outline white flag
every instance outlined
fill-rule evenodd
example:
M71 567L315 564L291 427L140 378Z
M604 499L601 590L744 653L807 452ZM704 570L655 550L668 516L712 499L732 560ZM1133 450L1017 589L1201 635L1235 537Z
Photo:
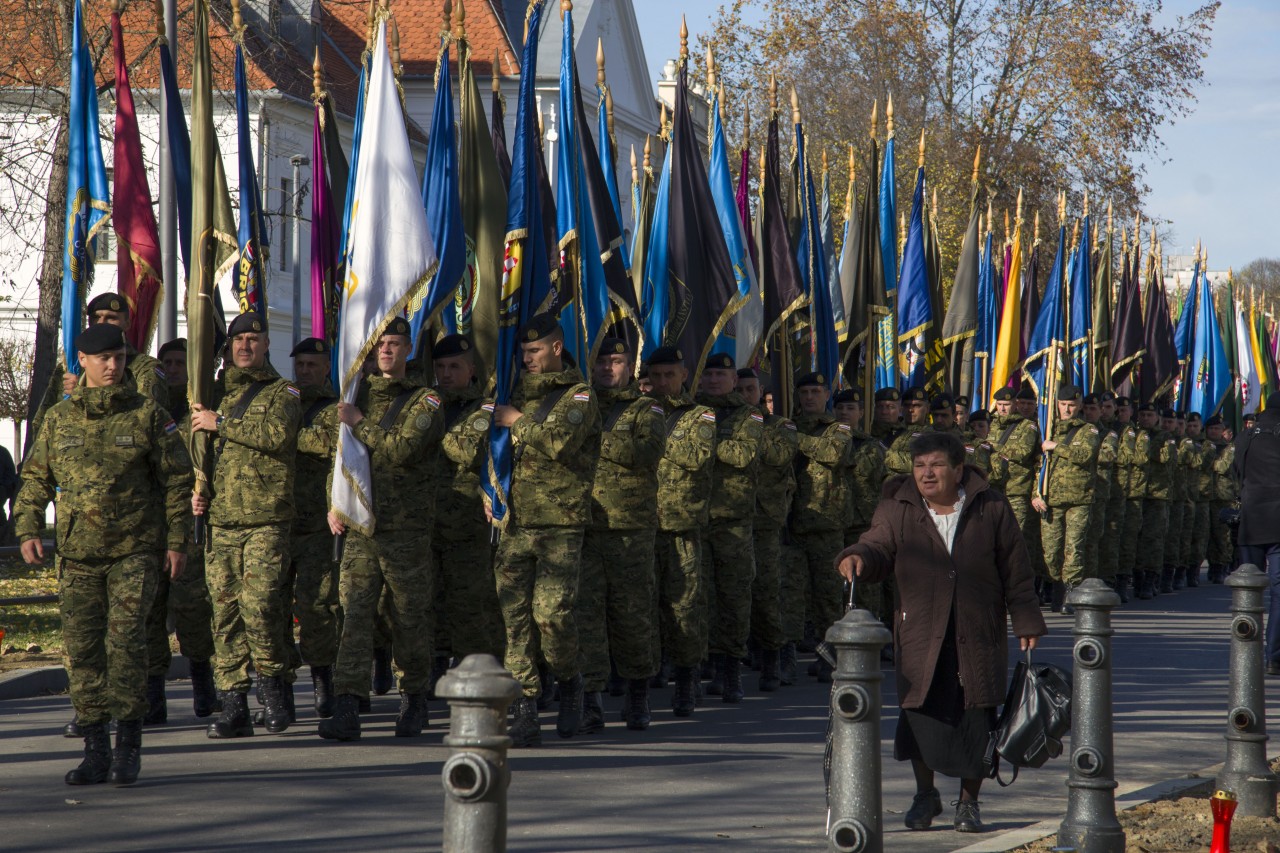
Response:
M348 237L348 260L340 317L337 349L341 376L341 398L349 404L356 400L363 363L385 328L425 286L437 267L437 257L419 193L419 184L386 46L386 20L380 22L370 69ZM346 524L369 536L374 532L372 481L368 451L347 425L341 425L331 493L332 509Z
M1260 387L1253 355L1249 325L1243 312L1237 311L1235 315L1239 378L1242 403L1242 414L1251 414L1257 412L1260 401Z

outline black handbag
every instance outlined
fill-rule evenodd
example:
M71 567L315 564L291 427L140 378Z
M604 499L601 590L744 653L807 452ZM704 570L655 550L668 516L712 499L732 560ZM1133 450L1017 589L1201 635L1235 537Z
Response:
M1022 767L1037 768L1043 766L1049 759L1058 757L1063 751L1063 740L1071 729L1072 674L1058 666L1046 663L1032 663L1029 649L1025 660L1017 663L995 731L991 735L985 758L989 778L995 778L1002 787L1011 785ZM999 763L1002 759L1014 768L1013 777L1006 783L999 777Z

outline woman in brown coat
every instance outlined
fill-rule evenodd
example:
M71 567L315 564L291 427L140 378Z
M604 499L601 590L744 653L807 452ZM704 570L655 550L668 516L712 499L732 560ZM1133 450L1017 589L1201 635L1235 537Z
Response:
M1003 700L1008 679L1007 620L1026 651L1047 631L1036 596L1027 549L1007 498L990 487L979 470L965 465L965 447L952 433L923 432L910 443L914 473L887 481L869 531L837 557L837 568L847 578L876 583L893 574L896 580L895 645L900 716L895 741L895 758L912 762L918 791L904 821L910 829L926 830L943 808L934 781L934 771L962 779L954 826L957 831L982 832L977 799L985 771L983 758L998 706Z

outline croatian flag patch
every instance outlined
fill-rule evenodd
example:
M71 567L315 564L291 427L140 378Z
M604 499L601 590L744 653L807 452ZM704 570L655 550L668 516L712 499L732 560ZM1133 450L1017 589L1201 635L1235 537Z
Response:
M753 412L750 416L753 420L759 423L763 423L765 418L761 415Z
M433 393L429 392L426 396L426 402L434 408L439 408L440 404L440 398Z
M579 392L574 394L573 400L579 402L590 402L591 397L589 392Z
M169 420L164 426L164 431L166 434L170 434L176 431L178 427L175 421Z
M705 411L699 416L704 420L712 423L716 423L716 418L714 413L710 411Z
M286 389L290 394L296 397L300 397L300 390L296 387L291 384L287 384Z
M651 405L651 411L661 416L665 416L665 410L659 405L653 404L655 405Z

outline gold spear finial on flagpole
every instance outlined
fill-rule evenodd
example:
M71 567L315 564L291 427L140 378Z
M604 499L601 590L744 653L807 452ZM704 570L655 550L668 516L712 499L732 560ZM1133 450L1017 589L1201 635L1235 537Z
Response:
M1081 220L1078 218L1074 220L1071 242L1071 248L1073 252L1079 247L1079 233Z
M822 151L822 169L824 180L829 169L828 151L824 147Z
M680 36L680 59L687 62L689 56L688 41L689 33L685 17L682 13L681 21Z
M1113 203L1111 199L1108 200L1107 215L1107 230L1108 234L1113 234Z
M707 83L708 93L713 92L717 89L716 78L716 71L713 50L709 43L706 50L705 58L707 75Z
M1083 216L1088 218L1089 214L1089 199L1088 190L1086 189L1083 194Z
M232 10L232 40L237 44L242 44L244 27L240 0L232 0L231 4Z
M790 98L792 110L793 123L797 125L801 124L801 113L798 96L796 89L793 84L790 93Z
M978 232L980 235L985 233L983 228L984 220L983 214L979 211L978 220Z
M856 161L854 145L851 143L848 144L848 183L845 206L844 215L846 222L851 218L854 198L854 191L856 172Z
M878 99L873 100L873 107L871 115L870 132L870 136L872 140L876 139L878 120Z
M605 95L606 117L607 130L611 138L614 138L614 104L611 89L605 88Z
M1033 234L1033 245L1038 244L1040 240L1040 210L1037 208L1034 215Z
M918 165L921 169L924 167L925 157L925 132L923 128L921 131L919 143Z
M1009 212L1006 207L1003 211L1003 218L1005 242L1011 242L1012 236L1012 232L1010 228L1010 223Z
M1019 187L1015 208L1015 225L1020 224L1023 220L1023 189Z
M745 151L750 148L750 128L751 122L750 103L749 101L744 104L743 131L743 136L742 146Z
M501 57L500 48L495 48L493 63L491 69L491 92L498 95L501 91L500 68Z
M573 4L572 0L561 0L560 7L560 17L563 22L566 12L571 12L573 8Z
M397 81L403 76L403 67L401 61L400 40L397 21L393 16L390 21L392 53L392 67L394 75Z
M644 170L647 174L652 172L651 156L652 146L652 135L646 133L645 145L643 151L643 166Z
M665 138L667 129L668 117L668 112L665 100L660 106L659 136Z
M319 45L317 45L314 53L313 70L313 99L315 103L319 104L322 100L324 96L323 85L323 67L321 59Z
M465 29L465 16L464 0L455 0L455 4L453 18L453 37L456 42L465 42L466 38Z
M976 184L978 180L980 164L981 150L981 145L978 145L975 154L972 176L972 182Z
M1066 195L1064 190L1060 190L1058 194L1057 204L1058 212L1058 218L1059 226L1062 227L1065 225L1066 217Z
M167 43L166 31L164 15L164 7L163 0L155 0L153 7L156 20L156 33L158 42L163 45Z
M995 221L994 217L992 204L990 198L988 199L987 214L987 231L990 232L994 230ZM1006 227L1007 225L1007 213L1006 215Z
M931 202L930 200L929 209L930 211L935 217L938 210L938 200L937 187L935 186L932 191Z
M889 94L887 100L886 116L887 126L887 139L892 139L894 136L894 112L892 96L893 95Z
M596 63L597 65L597 74L596 78L597 86L603 89L606 84L606 59L603 47L602 38L598 38L597 43Z
M630 162L632 173L632 180L633 184L639 184L639 165L635 147L633 143L630 147Z

